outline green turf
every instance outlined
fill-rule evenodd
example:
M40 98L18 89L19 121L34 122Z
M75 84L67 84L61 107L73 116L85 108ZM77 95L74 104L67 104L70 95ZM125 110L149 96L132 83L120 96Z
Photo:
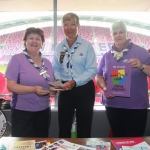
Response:
M6 65L4 66L0 66L0 72L5 73L7 66Z

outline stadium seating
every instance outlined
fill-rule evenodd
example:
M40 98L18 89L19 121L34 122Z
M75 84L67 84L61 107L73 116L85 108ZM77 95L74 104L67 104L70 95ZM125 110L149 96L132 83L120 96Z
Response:
M20 32L16 32L8 34L1 35L0 38L0 61L6 61L3 64L7 64L12 56L15 54L20 53L23 49L24 48L22 38L23 40L24 31L18 31ZM113 43L112 38L111 39L109 28L97 27L85 26L81 26L79 30L79 34L84 38L93 43L94 48L97 53L98 57L99 57L104 54L103 53L99 53L100 51L98 43L102 43L105 44L108 51L109 49L108 43ZM44 46L42 50L42 53L47 56L50 55L52 56L54 51L52 36L53 38L53 28L51 27L43 27L46 39ZM144 47L147 49L149 49L150 45L150 37L145 35L130 32L129 31L128 36L134 43ZM63 30L61 26L58 26L57 33L57 37L58 35L57 41L58 43L63 40L63 39L65 36L63 32ZM93 37L95 37L97 38L97 42L95 42L93 41ZM2 63L0 63L1 66Z

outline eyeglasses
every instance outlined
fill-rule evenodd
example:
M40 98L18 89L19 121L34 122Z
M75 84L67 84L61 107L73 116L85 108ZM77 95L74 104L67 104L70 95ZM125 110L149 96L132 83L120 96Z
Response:
M78 24L74 23L69 23L71 24L65 23L67 24L63 24L63 27L67 27L66 28L70 26L70 27L74 27Z

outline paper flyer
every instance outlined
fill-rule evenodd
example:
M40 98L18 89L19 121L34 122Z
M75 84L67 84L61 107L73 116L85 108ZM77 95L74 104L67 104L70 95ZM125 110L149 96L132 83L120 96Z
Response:
M89 147L96 148L96 150L110 150L111 144L111 142L97 141L87 141L86 145Z
M148 150L148 148L143 146L139 147L141 146L122 146L122 150Z
M20 149L27 150L34 150L35 148L35 140L29 140L27 141L13 141L10 146L9 149L10 150L16 150Z
M63 139L58 141L57 141L53 143L49 146L46 148L49 150L94 150L94 149L89 147L77 144L69 142Z
M53 86L63 86L63 83L60 81L56 81L48 83Z
M51 140L43 140L45 141L41 141L35 142L35 149L38 150L45 150L45 147L49 146L51 144L50 141Z

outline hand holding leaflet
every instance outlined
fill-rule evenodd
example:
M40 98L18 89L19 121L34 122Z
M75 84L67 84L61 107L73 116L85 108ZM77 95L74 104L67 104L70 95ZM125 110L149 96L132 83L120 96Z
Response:
M53 86L59 86L57 87L63 86L63 83L60 81L56 81L48 83Z
M57 92L58 91L55 91L49 88L43 88L43 90L49 91L49 96L51 97L55 97L55 96Z
M63 84L63 83L60 82L62 81L56 81L48 83L51 85L50 90L55 91L63 91L65 89L62 88Z
M60 88L56 88L52 86L51 85L50 90L55 91L64 91L64 89Z

